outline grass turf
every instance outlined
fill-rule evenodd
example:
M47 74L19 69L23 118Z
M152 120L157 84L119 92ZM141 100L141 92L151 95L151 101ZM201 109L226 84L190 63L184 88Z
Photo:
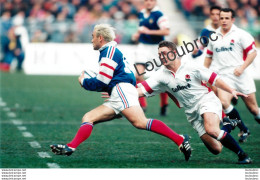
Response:
M56 163L62 168L260 168L260 134L259 127L240 98L237 107L244 121L251 131L251 135L246 143L240 145L249 155L253 160L253 164L247 165L237 165L237 155L224 148L221 154L216 156L211 154L200 140L198 136L186 119L183 109L179 110L172 101L168 109L168 115L165 117L159 117L159 97L153 97L148 99L148 109L146 115L152 118L160 119L177 132L181 134L184 133L192 136L191 143L193 150L191 160L186 162L183 155L178 150L177 146L168 139L150 132L136 129L125 119L118 119L108 122L95 125L92 134L89 139L79 146L76 152L71 156L57 156L51 153L49 145L55 143L67 143L73 138L81 123L81 119L84 114L104 102L100 97L100 93L85 91L78 84L77 77L73 76L32 76L21 73L0 73L1 81L0 90L2 101L6 102L6 107L16 114L15 118L9 118L3 106L0 107L0 126L1 130L0 139L1 143L0 162L0 168L47 168L47 163ZM21 120L27 129L34 136L30 138L22 136L22 131L18 130L16 125L12 123L12 119ZM52 158L40 158L37 152L48 152ZM42 148L33 148L28 144L32 141L38 141ZM260 100L260 81L256 81L257 91L257 100ZM232 132L233 137L237 138L238 129Z

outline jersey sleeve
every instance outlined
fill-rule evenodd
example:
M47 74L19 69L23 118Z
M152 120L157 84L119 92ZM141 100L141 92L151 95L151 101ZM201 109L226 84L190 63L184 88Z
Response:
M141 88L141 89L145 96L150 97L158 94L162 92L165 92L164 88L162 87L161 83L160 83L158 78L156 78L155 74L141 83L137 84L138 87Z
M159 17L157 21L157 25L158 25L160 29L169 29L170 27L169 21L167 17L163 15Z
M247 32L246 31L242 31L240 38L241 38L240 41L241 44L243 49L243 59L245 60L248 54L249 54L256 50L255 42L253 37Z
M207 68L203 66L197 66L195 72L195 77L199 79L201 81L205 81L212 85L215 85L216 80L220 77L214 72Z
M95 78L84 79L82 86L87 90L94 91L98 91L98 92L102 91L104 87L105 87L109 84L113 77L114 73L115 70L118 65L119 64L115 61L113 59L115 48L116 47L112 47L111 49L111 53L107 53L109 54L105 57L102 57L100 63L99 72Z
M213 48L212 43L210 40L207 46L206 53L206 57L212 57L213 55Z

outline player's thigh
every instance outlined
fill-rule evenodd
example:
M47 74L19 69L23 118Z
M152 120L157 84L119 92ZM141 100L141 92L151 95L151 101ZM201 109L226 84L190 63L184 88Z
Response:
M218 97L220 100L224 109L228 108L230 105L232 97L233 98L232 94L229 93L219 88L217 89L218 95Z
M255 115L257 115L259 112L258 104L257 103L255 93L253 93L249 94L249 97L245 98L246 97L242 97L242 98L245 103L247 107L250 111L252 113Z
M146 123L147 125L148 120L145 116L145 115L141 107L139 106L132 106L128 108L123 110L121 113L126 117L131 124L137 128L141 129L145 129L146 127Z
M220 128L219 127L220 121L219 117L216 113L210 112L205 112L202 116L204 120L204 126L207 133L212 136L216 138L217 138L220 132Z
M218 141L209 135L207 134L205 134L200 137L202 141L207 148L210 152L216 155L220 153L222 149L222 144Z
M83 122L88 122L95 123L93 122L103 121L113 118L115 115L115 113L113 109L104 105L101 105L96 108L88 112L83 116L82 121Z

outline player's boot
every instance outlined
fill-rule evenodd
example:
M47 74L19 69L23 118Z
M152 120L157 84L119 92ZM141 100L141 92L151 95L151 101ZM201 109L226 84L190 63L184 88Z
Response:
M241 131L239 134L239 138L240 136L239 141L239 142L244 143L242 142L246 142L247 139L250 135L250 131L249 130L246 132Z
M50 145L50 148L53 150L51 151L57 155L65 155L70 156L75 150L75 148L71 148L66 145L60 144L52 144L54 145Z
M231 119L228 117L224 117L223 120L223 125L231 124L230 125L232 126L232 130L234 130L237 125L241 124L241 120L235 119Z
M252 162L251 158L250 157L249 158L247 154L243 152L240 156L239 154L239 158L237 164L251 164Z
M167 106L169 105L163 105L160 110L160 115L162 116L166 116L167 112Z
M192 150L191 147L189 140L191 138L187 135L181 135L184 139L183 143L179 146L179 150L184 154L186 162L187 161L188 161L191 155Z

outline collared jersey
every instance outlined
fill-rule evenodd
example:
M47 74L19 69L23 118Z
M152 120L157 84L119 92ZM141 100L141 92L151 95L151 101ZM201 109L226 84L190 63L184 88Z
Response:
M106 44L102 47L99 49L100 53L99 60L99 72L97 76L92 78L84 79L82 85L86 90L102 92L107 92L111 95L112 88L117 84L122 82L129 83L133 84L135 86L136 82L135 77L133 73L129 68L129 64L124 56L121 51L117 48L116 49L117 42L113 41Z
M196 103L200 99L211 90L209 89L204 82L206 81L214 85L217 78L218 78L217 74L206 68L202 66L198 66L197 64L189 62L182 63L178 69L176 73L169 70L164 66L157 71L149 78L141 83L138 84L145 96L152 96L159 93L163 92L167 92L172 100L175 102L178 107L183 107L186 109L193 107Z
M234 68L243 64L248 54L249 54L255 50L255 43L253 38L250 34L234 25L233 24L230 30L227 34L223 35L220 30L222 29L220 28L219 27L216 31L216 36L219 38L215 41L209 41L207 52L207 57L212 57L212 66L214 66L214 71L217 72L229 71L233 68Z
M169 28L169 22L168 20L159 9L156 5L151 11L149 15L148 14L145 8L139 14L139 27L144 26L151 30L156 30ZM164 40L164 36L157 36L153 35L141 34L139 38L139 42L141 43L148 44L157 44L161 41Z

